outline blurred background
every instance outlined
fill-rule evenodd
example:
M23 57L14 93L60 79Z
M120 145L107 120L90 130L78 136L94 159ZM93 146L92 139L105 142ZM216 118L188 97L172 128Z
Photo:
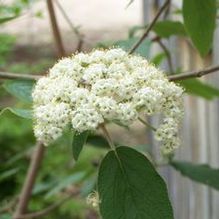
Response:
M164 1L160 0L136 0L131 3L127 0L112 0L108 1L98 0L53 0L55 13L61 36L62 45L66 55L73 53L77 50L88 51L95 47L107 47L111 45L118 45L124 47L130 47L139 35L138 26L149 23L157 10ZM67 132L62 138L47 148L33 192L28 210L35 211L41 210L66 196L69 192L73 192L74 196L57 207L52 211L39 218L92 219L99 218L97 210L86 202L86 198L95 188L97 168L101 159L107 151L107 145L101 137L101 133L90 137L77 163L73 160L71 147L72 135ZM49 68L53 66L57 59L62 55L57 46L57 39L54 35L46 1L42 0L0 0L0 15L9 13L17 18L6 22L0 21L0 71L17 73L34 74L45 74ZM17 201L17 197L21 189L35 143L35 139L32 130L32 120L21 118L6 110L0 117L0 219L10 219ZM213 166L219 166L219 137L218 133L219 127L219 103L217 98L209 98L206 94L192 92L197 96L185 96L185 117L181 128L182 144L176 155L178 159L190 161L197 163L209 163ZM208 188L194 183L175 172L169 167L161 167L160 171L168 185L175 213L175 219L219 219L219 193ZM167 58L162 58L162 48L158 45L150 45L145 41L143 55L167 71L183 71L197 69L214 64L218 64L219 54L218 42L219 38L219 33L216 29L213 51L206 59L201 59L187 40L175 36L164 40L163 44L168 48L171 58L171 67ZM116 142L122 145L135 145L138 149L148 150L159 158L158 148L149 130L138 124L134 124L129 131L119 126L111 126L110 130ZM24 108L30 107L30 103L14 98L3 87L0 87L0 109L12 106ZM182 17L180 13L181 1L172 1L176 12L179 8L179 13L175 13L170 17L181 21ZM215 75L210 75L203 79L216 87L219 83L219 77ZM150 122L156 125L160 118L152 118Z

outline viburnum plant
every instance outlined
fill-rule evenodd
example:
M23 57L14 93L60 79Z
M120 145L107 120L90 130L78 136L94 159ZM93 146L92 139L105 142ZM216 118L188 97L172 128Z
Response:
M64 128L69 124L79 135L86 131L94 131L108 122L118 122L125 126L130 126L134 121L139 120L142 122L141 116L149 116L157 114L164 114L163 123L156 129L154 129L157 140L162 141L163 145L161 149L164 155L172 153L174 149L179 146L178 131L178 125L183 113L182 99L183 89L167 79L164 73L151 64L145 58L135 55L131 55L119 48L104 50L95 50L89 54L82 53L76 54L69 58L62 59L51 68L48 75L39 79L34 89L33 94L34 132L37 139L47 145L61 136Z
M214 72L219 70L219 66L210 67L202 70L179 74L174 70L169 50L162 41L174 35L188 38L203 58L211 51L216 18L216 0L183 0L182 13L183 22L170 20L158 20L165 11L164 19L171 11L172 2L168 0L160 7L151 23L146 26L140 26L132 29L127 40L117 42L100 49L96 48L89 52L76 52L67 58L61 39L56 19L52 0L46 0L54 34L61 59L49 70L47 75L29 75L0 72L0 78L5 79L21 79L17 81L6 81L2 86L11 94L32 104L31 110L8 107L2 110L0 114L7 109L19 116L33 119L33 125L34 133L38 143L32 158L29 169L13 218L16 219L41 217L62 204L75 194L70 195L39 212L26 213L39 166L41 162L45 148L57 140L67 130L73 134L72 148L75 162L77 162L83 147L92 135L98 131L98 137L105 146L109 146L105 156L95 164L98 168L98 175L95 179L95 184L89 192L93 190L87 198L87 203L98 209L103 219L173 219L174 215L164 180L158 173L157 168L161 165L170 165L192 180L205 184L219 190L219 170L205 165L199 165L175 160L174 153L181 144L178 131L184 113L183 98L185 92L208 99L219 97L219 90L195 78ZM127 128L137 121L144 124L153 133L155 139L159 142L160 160L156 159L145 150L140 150L131 145L126 146L115 144L107 125L113 123ZM146 57L147 46L158 42L164 53L156 55L153 59ZM169 67L169 74L157 67L162 57L166 57ZM77 51L80 51L84 39L77 28L73 29L79 40ZM160 123L155 127L148 121L151 116L158 116ZM70 21L58 2L54 0L66 19L70 23ZM84 178L80 174L73 177L73 181L77 182ZM133 35L136 30L144 32L140 38ZM0 22L5 22L15 18L10 16L3 18ZM5 172L0 181L12 173ZM149 39L149 32L153 32L153 38ZM63 183L57 190L63 189ZM99 135L100 130L104 136Z
M148 116L159 114L163 115L163 121L158 128L153 128L157 140L162 142L161 153L164 156L170 156L179 145L178 126L183 114L182 98L184 90L173 82L170 82L163 72L150 63L142 57L135 55L130 55L122 49L114 48L108 50L95 50L90 53L79 53L68 58L64 58L57 62L50 70L48 75L39 79L33 91L33 110L34 132L37 139L47 145L61 136L64 129L70 124L72 130L75 132L76 138L86 137L86 133L101 128L105 135L112 150L106 156L103 160L99 170L98 185L100 208L101 212L105 218L120 218L112 213L106 213L105 208L109 208L109 196L115 195L113 191L121 187L126 190L123 196L124 202L113 204L112 209L116 208L120 211L125 208L129 208L134 205L135 200L141 203L142 207L147 205L148 201L145 197L144 191L139 195L140 188L134 186L129 192L129 186L132 183L128 171L135 171L126 167L123 162L123 158L128 159L132 156L136 157L135 162L142 162L142 166L136 166L135 168L145 168L150 164L146 157L133 149L126 147L115 147L106 128L107 122L115 122L129 127L134 121L138 120L147 125L147 122L142 119ZM168 199L165 188L163 192L164 197L157 200L158 195L163 196L152 189L155 187L149 187L154 194L150 198L150 204L155 204L157 201L157 214L155 211L152 215L170 219L170 211L162 212L163 206L160 204L166 199L164 204L168 205ZM106 170L112 168L112 165L116 165L113 169L119 171L113 176L108 176L115 179L118 172L122 180L115 184L115 182L109 185L104 185ZM135 179L139 184L144 177L146 170L140 176L137 169ZM162 180L151 166L151 171L154 171L152 177L158 178L158 182L164 187ZM148 185L148 179L142 182L141 188ZM142 219L145 213L139 213ZM126 181L127 185L123 185L122 181ZM130 193L128 198L126 192ZM75 147L80 147L80 145L75 145ZM111 191L108 186L112 186ZM135 206L136 209L141 206Z

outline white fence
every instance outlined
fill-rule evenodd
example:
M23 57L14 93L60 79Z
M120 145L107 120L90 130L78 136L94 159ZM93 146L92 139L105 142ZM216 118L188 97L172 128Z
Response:
M179 160L184 160L196 163L208 163L215 167L219 167L219 100L209 101L199 98L189 96L185 98L185 115L182 127L181 136L182 134L182 146L177 152L176 158ZM202 185L194 182L182 176L174 170L170 168L161 168L161 173L163 174L167 181L174 209L176 219L219 219L219 192ZM204 60L201 60L188 43L183 41L180 39L172 39L168 43L171 49L171 55L176 66L183 66L184 70L190 70L199 69L205 66L215 64L219 64L219 29L217 29L215 35L215 39L212 56ZM154 9L152 5L155 1L147 0L143 0L144 4L144 22L147 23L153 16ZM212 74L201 80L205 80L219 87L219 74ZM181 1L174 1L179 5ZM163 3L163 1L158 1L158 4Z

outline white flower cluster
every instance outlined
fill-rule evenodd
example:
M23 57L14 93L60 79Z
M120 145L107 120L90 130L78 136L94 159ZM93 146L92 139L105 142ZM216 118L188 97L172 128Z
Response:
M163 142L163 153L170 153L179 143L177 135L177 128L179 121L182 116L182 96L183 90L173 82L169 82L163 73L140 56L129 55L121 49L116 48L107 50L96 50L88 54L79 53L69 58L65 58L61 60L50 69L48 76L41 78L37 83L33 92L35 125L34 129L35 135L39 140L47 144L56 139L61 135L64 128L67 124L71 124L74 129L80 132L87 130L95 130L99 125L105 121L116 121L128 126L134 121L138 119L139 113L145 113L145 115L151 115L161 113L165 116L164 123L157 129L156 134L157 139Z

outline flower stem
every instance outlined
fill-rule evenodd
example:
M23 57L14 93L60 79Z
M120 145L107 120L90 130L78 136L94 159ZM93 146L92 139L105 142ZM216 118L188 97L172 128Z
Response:
M138 117L138 119L140 122L154 131L156 131L156 128L151 125L142 119L143 118Z
M111 148L111 149L115 151L116 150L116 146L114 145L113 140L112 140L110 135L107 129L106 128L106 127L103 122L99 127L100 127L103 133L106 138L106 139L108 142Z

